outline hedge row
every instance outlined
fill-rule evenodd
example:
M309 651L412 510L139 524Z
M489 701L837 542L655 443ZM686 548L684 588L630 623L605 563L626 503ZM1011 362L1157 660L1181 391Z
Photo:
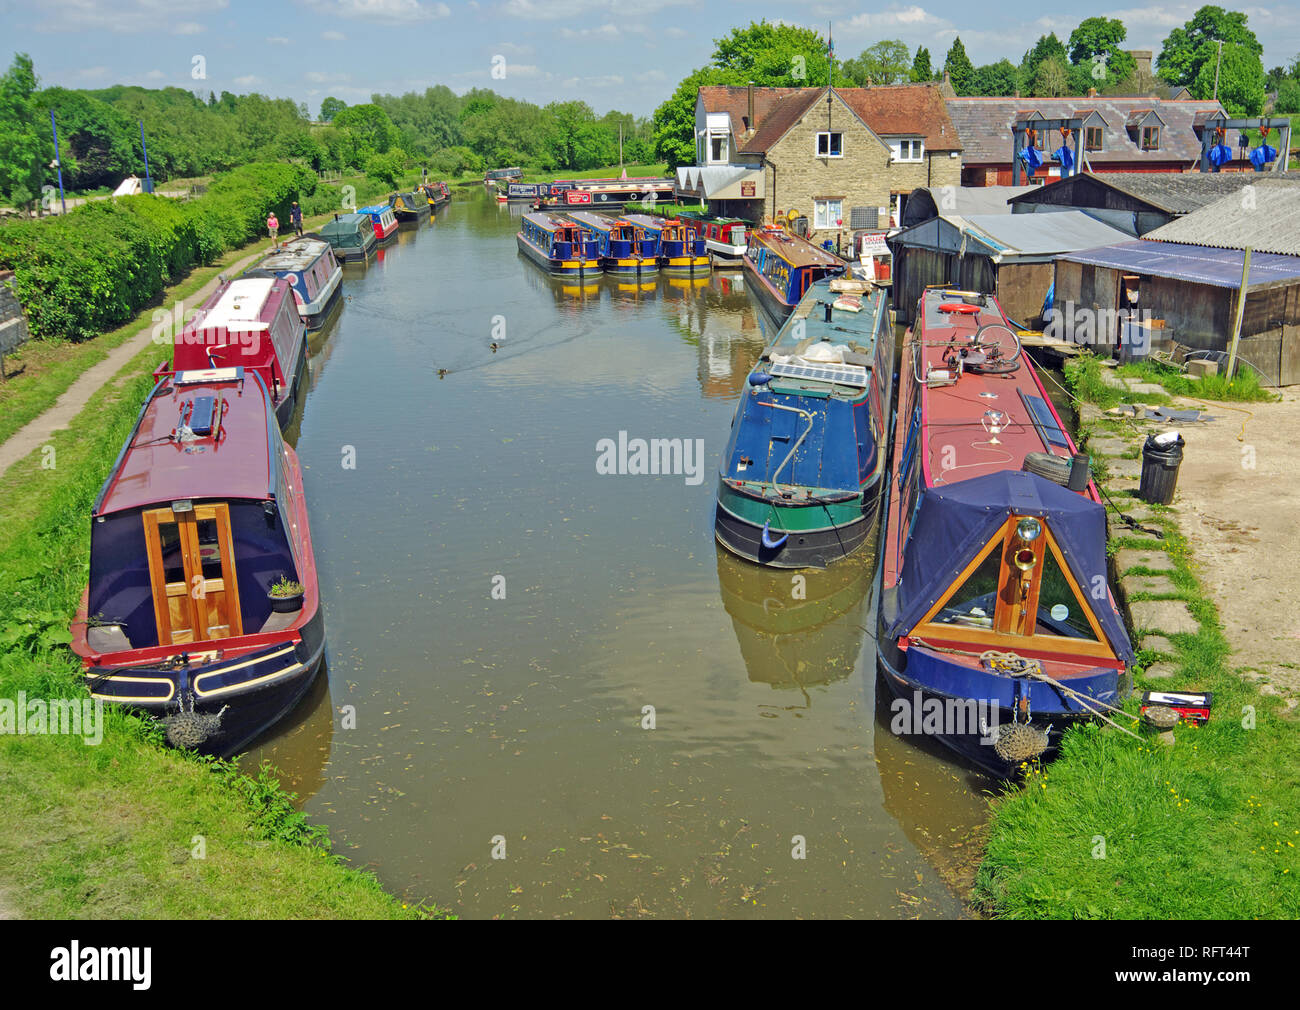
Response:
M279 163L259 163L232 170L216 179L202 197L185 203L150 195L91 202L57 218L12 221L0 227L0 266L14 269L17 296L25 307L33 336L81 341L120 326L196 265L211 263L229 249L238 248L265 234L265 220L272 209L287 226L291 201L303 201L316 190L316 175L305 168Z

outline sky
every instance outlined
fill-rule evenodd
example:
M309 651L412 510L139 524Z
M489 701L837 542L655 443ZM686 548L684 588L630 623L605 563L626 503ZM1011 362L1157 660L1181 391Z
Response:
M0 0L0 58L6 67L14 51L29 52L43 84L92 89L117 84L184 87L197 92L256 92L306 103L313 117L326 95L357 105L377 92L397 94L443 83L459 93L478 86L538 103L582 99L601 114L612 109L649 116L688 72L707 63L715 38L759 18L833 30L837 59L850 58L877 40L895 38L929 48L936 67L958 34L976 65L1007 57L1016 63L1039 36L1053 30L1064 41L1081 19L1099 14L1121 19L1129 30L1125 48L1159 50L1164 37L1191 17L1199 3L1104 9L1086 0L1061 0L1049 14L1029 4L993 6L961 0L891 3L866 8L813 0L265 0ZM1300 53L1300 2L1243 8L1263 45L1265 67L1286 66Z

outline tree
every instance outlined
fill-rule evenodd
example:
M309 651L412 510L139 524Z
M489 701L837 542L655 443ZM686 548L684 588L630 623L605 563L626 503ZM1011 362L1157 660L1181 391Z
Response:
M956 37L945 58L944 69L948 76L952 86L957 95L971 95L974 81L974 67L967 54L959 36Z
M919 46L913 59L910 76L913 82L927 82L933 80L935 75L932 69L929 50L923 46Z
M1084 20L1069 36L1068 53L1071 64L1086 71L1086 75L1072 74L1071 91L1081 93L1089 87L1100 88L1113 85L1131 76L1137 68L1133 57L1120 47L1128 34L1122 22L1115 18L1093 17Z
M1040 66L1044 60L1054 57L1064 66L1068 66L1068 53L1064 45L1053 32L1039 38L1032 49L1025 53L1019 69L1020 87L1022 93L1029 94L1033 93Z
M1207 41L1201 45L1204 50L1213 50L1213 56L1208 55L1200 61L1200 70L1191 85L1192 94L1200 100L1214 97L1217 76L1217 98L1226 110L1233 116L1258 116L1263 110L1265 91L1263 67L1258 54L1247 46L1226 42L1222 47L1222 59L1219 63L1217 44Z
M543 109L551 119L546 139L553 159L558 168L569 170L584 170L612 163L617 157L616 143L607 130L597 123L593 110L584 101L550 103Z
M30 208L39 197L47 165L53 156L53 145L48 133L48 121L36 107L35 96L37 79L31 58L25 53L15 54L11 68L0 78L0 197L19 208Z
M1277 96L1274 107L1274 111L1280 114L1293 114L1300 113L1300 81L1289 77L1282 80L1277 90Z
M396 188L403 175L408 159L406 153L395 148L386 153L376 154L372 156L366 161L365 172L367 176L384 182L385 186L391 189Z
M1060 97L1068 94L1070 89L1069 68L1059 56L1050 55L1039 63L1030 91L1033 97Z
M321 102L320 113L320 120L327 123L332 122L339 111L347 107L344 101L331 96L326 98Z
M1004 58L996 63L982 66L975 69L972 80L972 95L985 96L1010 96L1018 89L1018 70L1009 60Z
M716 40L711 66L734 74L738 83L752 83L762 86L793 87L823 85L827 83L828 54L826 41L814 30L791 25L770 23L763 19L744 28L734 28L730 35ZM835 83L840 86L853 83L837 65Z
M898 84L910 80L911 60L906 44L898 40L883 40L866 49L855 59L846 60L843 67L844 74L860 86Z
M338 111L333 118L333 124L350 137L364 163L371 154L387 152L397 139L396 130L386 112L378 105L370 103L345 108Z
M1226 12L1220 7L1208 5L1200 8L1183 27L1174 29L1164 41L1161 52L1157 58L1157 71L1162 80L1174 86L1191 86L1200 75L1207 61L1217 62L1218 42L1245 47L1258 59L1262 56L1262 46L1252 31L1246 26L1247 16L1240 12Z

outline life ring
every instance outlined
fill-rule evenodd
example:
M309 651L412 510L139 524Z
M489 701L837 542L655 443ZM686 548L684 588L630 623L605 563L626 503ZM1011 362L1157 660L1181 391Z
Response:
M960 314L978 314L981 308L977 305L970 305L962 303L941 303L938 308L940 312Z

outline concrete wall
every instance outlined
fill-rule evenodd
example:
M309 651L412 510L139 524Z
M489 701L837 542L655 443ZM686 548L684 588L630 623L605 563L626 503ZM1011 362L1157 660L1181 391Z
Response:
M867 129L837 95L828 114L826 101L818 101L767 153L765 217L793 209L808 217L810 231L813 227L814 199L842 199L844 241L850 241L851 210L856 207L877 207L882 229L888 220L891 195L925 186L957 185L960 181L961 159L944 152L934 155L927 151L919 163L892 163L889 144ZM844 133L842 158L816 157L816 134L829 130ZM822 229L809 236L814 243L836 238L837 229Z
M13 274L9 271L0 271L0 354L9 354L29 338L28 328L22 308L18 301L13 289Z

